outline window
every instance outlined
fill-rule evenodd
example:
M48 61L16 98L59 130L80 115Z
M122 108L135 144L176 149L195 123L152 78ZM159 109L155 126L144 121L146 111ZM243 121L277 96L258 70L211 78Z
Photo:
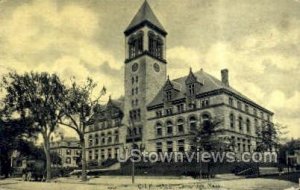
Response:
M209 99L203 99L205 100L201 100L201 107L207 107L211 104L210 103Z
M157 57L159 58L163 58L163 42L161 38L158 38L157 45Z
M168 101L172 99L172 95L171 91L167 91L166 94L166 98Z
M90 150L89 153L89 160L92 160L92 150Z
M184 148L185 141L183 140L178 140L178 151L180 152L184 152L185 150L185 146Z
M135 81L134 77L133 76L131 80L132 82L133 85Z
M230 114L230 126L231 128L235 128L235 119L233 114Z
M138 87L136 87L135 90L135 94L138 94Z
M241 102L239 100L237 103L237 107L240 111L242 109L241 106Z
M162 115L162 111L160 110L161 111L156 111L156 115L157 117L161 117Z
M104 160L105 158L105 149L101 149L101 159Z
M172 108L169 108L165 110L167 116L168 115L172 115L173 113Z
M71 164L71 159L72 158L68 157L66 159L66 164Z
M135 77L135 82L138 83L138 76Z
M114 154L115 158L118 158L119 152L119 148L115 148L114 152L115 150L115 156Z
M100 150L96 149L94 155L94 157L97 161L99 157L99 151Z
M132 93L130 94L134 95L135 92L133 87L132 89Z
M115 138L115 143L118 143L119 141L119 135L116 135Z
M189 84L188 87L190 97L191 96L195 94L195 85L193 84Z
M264 119L264 114L261 110L261 118Z
M167 152L169 153L173 152L173 142L171 141L167 141Z
M95 134L95 145L98 145L99 143L99 135L97 134Z
M240 132L241 130L242 132L242 125L243 121L242 117L239 117L238 122Z
M67 155L70 155L71 154L71 150L69 149L67 149L66 152Z
M135 101L135 105L137 106L139 101L138 100L137 98Z
M182 113L184 110L184 104L181 104L177 105L177 107L178 113Z
M247 119L246 122L246 129L249 134L250 130L251 124L249 119Z
M245 105L245 112L248 113L249 113L249 107L246 103Z
M258 120L256 118L254 121L255 125L255 127L257 130L259 126L258 125Z
M206 129L207 129L211 126L210 119L210 115L206 113L202 115L203 128Z
M257 111L254 107L253 109L253 113L256 117L257 115Z
M108 158L112 158L112 149L110 147L108 150Z
M167 133L168 135L172 135L173 133L173 125L171 121L167 121Z
M162 152L162 142L157 142L156 145L156 152L158 153Z
M193 116L192 115L189 119L189 126L191 131L192 131L196 130L197 126L197 122L195 117Z
M229 105L232 106L233 106L233 98L231 97L229 97Z
M162 136L162 125L159 123L157 123L156 126L156 135L158 136Z
M143 51L143 32L141 32L143 31L139 32L139 34L131 36L128 41L129 51L129 58L133 58L137 56L138 55L140 55Z
M184 133L184 123L183 119L178 119L177 123L178 133Z
M89 135L89 146L93 146L93 142L92 135Z
M108 142L109 144L112 143L112 137L108 137Z
M106 141L104 137L102 137L102 143L101 141L102 145L106 143L104 142Z

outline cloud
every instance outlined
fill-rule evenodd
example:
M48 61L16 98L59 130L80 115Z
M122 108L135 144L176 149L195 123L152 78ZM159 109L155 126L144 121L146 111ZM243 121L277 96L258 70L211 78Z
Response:
M28 3L19 4L1 24L0 35L0 59L1 63L12 69L22 72L34 70L35 71L45 71L53 73L57 73L65 80L69 80L73 75L79 80L83 80L87 77L93 78L100 86L106 85L110 93L115 90L116 97L124 93L113 86L122 85L121 80L109 80L114 76L120 73L122 66L121 62L115 59L112 53L100 47L95 38L103 30L100 15L87 7L80 4L73 3L58 5L56 1L45 0L47 1L35 1ZM108 75L106 71L100 69L102 65L106 65L114 71Z

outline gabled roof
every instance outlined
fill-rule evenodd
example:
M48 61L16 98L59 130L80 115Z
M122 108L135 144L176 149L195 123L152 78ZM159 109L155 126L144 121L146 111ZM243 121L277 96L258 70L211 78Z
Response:
M201 69L201 70L194 73L193 74L194 78L195 76L198 82L202 84L199 91L198 95L204 94L213 91L222 89L237 95L242 98L260 107L262 107L255 103L247 97L231 87L226 85L218 79L209 74L205 72ZM177 100L185 98L186 96L187 89L186 88L186 81L190 75L190 72L189 75L175 79L171 81L172 84L176 84L178 90L179 88L180 90L177 94L173 99L173 100ZM163 86L155 97L148 105L148 107L151 107L159 105L164 103L163 100L164 97ZM270 112L270 111L263 108L265 110Z
M137 27L141 24L145 23L149 23L151 24L162 32L166 34L166 32L164 28L155 15L152 10L147 1L145 0L141 7L140 8L137 13L134 17L125 31L125 34L129 31Z

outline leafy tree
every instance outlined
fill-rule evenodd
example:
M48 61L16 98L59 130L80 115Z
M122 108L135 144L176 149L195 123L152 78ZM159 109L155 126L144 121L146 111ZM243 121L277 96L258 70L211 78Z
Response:
M87 176L86 171L87 167L86 154L85 155L86 150L85 137L84 135L86 131L87 126L93 123L93 119L94 115L99 107L98 100L107 92L104 86L99 96L94 99L92 98L93 92L96 86L92 79L88 78L84 84L80 85L73 81L71 87L66 90L65 98L61 105L61 109L64 110L64 116L60 120L59 124L72 128L78 134L82 150L81 160L82 170L82 177L81 175L83 181L87 180Z
M219 151L225 151L229 149L230 142L227 142L225 137L221 136L222 129L220 128L223 122L223 119L218 117L214 117L214 118L207 117L202 123L193 130L190 132L193 134L192 139L191 141L194 149L199 149L202 151L212 152ZM208 175L211 176L210 165L212 164L212 160L209 160L208 165ZM201 176L201 171L200 174Z
M37 132L42 135L43 141L43 146L46 158L46 165L47 173L46 180L51 180L51 168L50 143L50 139L51 135L57 126L58 121L62 113L59 109L60 102L63 100L65 87L64 86L57 75L53 74L51 75L47 73L34 73L34 72L22 74L22 75L13 72L8 74L3 80L3 85L7 94L4 100L6 108L7 109L14 113L15 117L18 117L22 119L30 118L34 121L30 127Z
M8 109L6 109L4 104L2 100L0 100L3 106L1 106L0 111L0 174L4 174L5 177L8 177L11 170L10 158L12 155L13 151L17 150L22 151L26 151L26 147L30 143L30 140L34 140L36 137L34 131L30 127L33 122L31 118L14 118L12 112Z

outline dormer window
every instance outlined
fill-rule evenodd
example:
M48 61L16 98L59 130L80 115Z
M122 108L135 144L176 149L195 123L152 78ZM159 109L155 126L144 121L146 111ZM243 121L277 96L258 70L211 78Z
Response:
M195 93L195 85L194 84L190 84L188 85L189 95L194 95Z
M169 102L172 98L172 94L171 91L167 91L166 94L166 98Z

